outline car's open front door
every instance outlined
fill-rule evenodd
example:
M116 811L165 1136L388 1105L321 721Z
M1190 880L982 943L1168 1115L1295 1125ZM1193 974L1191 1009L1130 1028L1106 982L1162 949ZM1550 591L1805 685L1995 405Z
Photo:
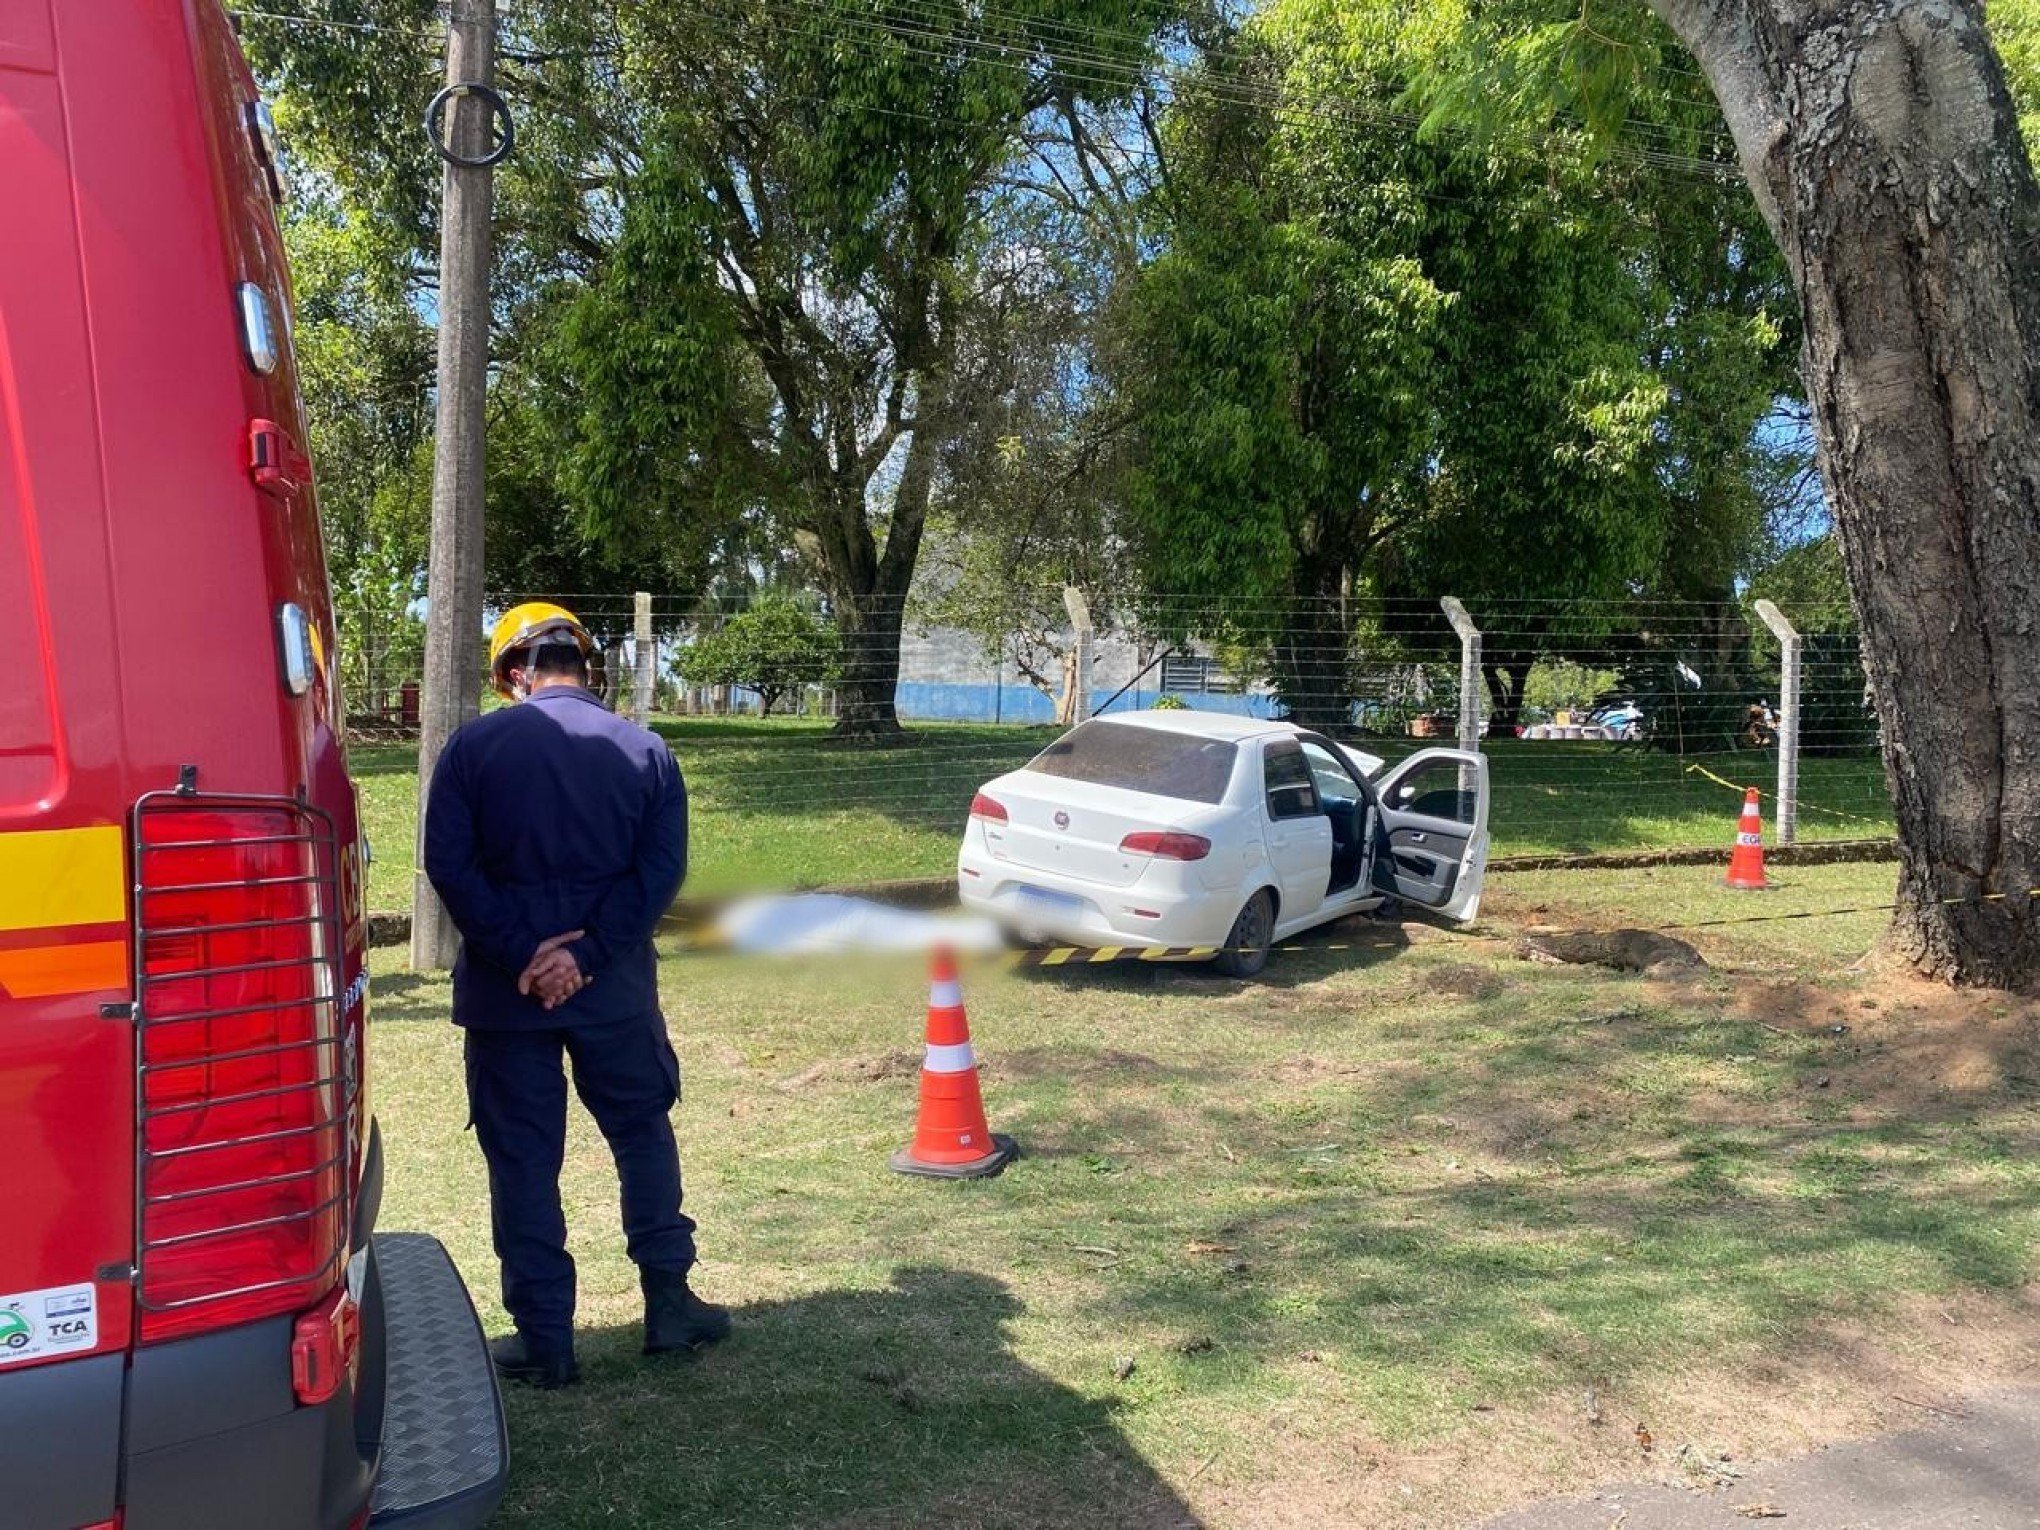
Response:
M1425 749L1400 764L1378 782L1385 853L1378 849L1374 867L1375 886L1408 902L1465 923L1478 913L1488 854L1489 786L1487 760L1478 753L1448 749Z

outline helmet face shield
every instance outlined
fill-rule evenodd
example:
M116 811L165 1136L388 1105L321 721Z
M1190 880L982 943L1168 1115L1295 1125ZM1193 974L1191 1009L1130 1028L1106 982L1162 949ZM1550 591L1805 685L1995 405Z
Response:
M533 641L510 650L505 656L503 668L513 698L520 701L528 697L532 688L532 680L541 652L548 650L564 650L574 652L586 665L588 654L587 646L563 629L554 629L539 634Z

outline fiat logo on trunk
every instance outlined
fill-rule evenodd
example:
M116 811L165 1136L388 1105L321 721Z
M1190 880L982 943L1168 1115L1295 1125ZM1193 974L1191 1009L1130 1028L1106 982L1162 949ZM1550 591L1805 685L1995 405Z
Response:
M1070 824L1070 818L1068 812L1058 809L1053 815L1052 821L1055 827L1060 830L1066 830Z

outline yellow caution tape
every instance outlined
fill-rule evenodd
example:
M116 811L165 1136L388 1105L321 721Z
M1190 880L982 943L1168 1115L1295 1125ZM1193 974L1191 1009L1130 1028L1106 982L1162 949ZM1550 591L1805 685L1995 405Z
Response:
M1854 814L1801 800L1797 803L1798 811L1813 813L1880 828L1889 828L1889 820ZM1723 787L1739 793L1757 792L1760 798L1776 801L1776 794L1762 789L1737 784L1694 762L1685 766L1686 772L1697 774Z
M1217 946L1139 947L1110 946L1094 948L1065 946L1024 949L1003 953L993 959L993 965L1005 968L1103 964L1125 961L1168 962L1189 962L1209 960L1220 954L1222 948Z
M1746 793L1753 790L1758 791L1760 796L1765 794L1760 789L1739 785L1696 763L1685 766L1687 773L1697 774L1719 785L1739 793Z

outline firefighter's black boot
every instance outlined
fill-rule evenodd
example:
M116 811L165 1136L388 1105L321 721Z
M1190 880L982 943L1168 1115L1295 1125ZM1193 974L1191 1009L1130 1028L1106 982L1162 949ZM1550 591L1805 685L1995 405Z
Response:
M571 1352L562 1353L532 1347L521 1334L513 1334L493 1340L490 1346L491 1357L498 1375L508 1381L529 1385L542 1390L556 1389L576 1384L579 1379L578 1367Z
M726 1337L732 1328L728 1310L703 1301L690 1290L686 1274L641 1268L641 1285L645 1300L645 1355L699 1350Z

